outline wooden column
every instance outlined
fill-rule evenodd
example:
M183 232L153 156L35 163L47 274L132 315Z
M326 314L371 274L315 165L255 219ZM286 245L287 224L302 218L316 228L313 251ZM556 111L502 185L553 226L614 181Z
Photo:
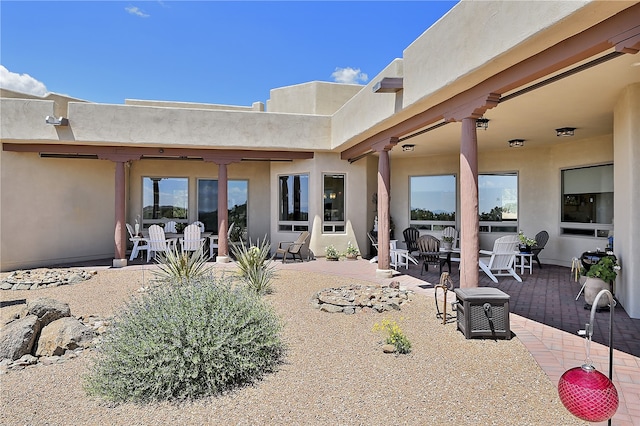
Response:
M126 239L125 224L126 220L125 201L125 161L115 161L115 199L114 203L115 207L115 223L114 240L115 244L114 267L116 262L126 264Z
M398 138L392 138L371 146L379 154L377 186L378 192L378 202L377 206L378 224L378 270L377 275L384 276L391 276L390 265L390 167L389 152L398 142Z
M462 119L462 129L460 153L460 183L461 213L460 217L461 231L460 245L461 249L460 282L460 287L477 287L479 276L479 237L478 194L478 155L476 125L476 118L469 117Z
M127 242L125 226L126 222L126 187L125 164L133 160L139 160L141 156L134 154L104 153L100 153L97 158L115 162L115 180L114 187L115 191L114 208L115 215L114 226L114 258L112 264L114 268L127 266L126 250Z
M228 227L228 188L227 163L222 162L218 164L218 253L217 257L223 258L228 261L228 239L227 235Z

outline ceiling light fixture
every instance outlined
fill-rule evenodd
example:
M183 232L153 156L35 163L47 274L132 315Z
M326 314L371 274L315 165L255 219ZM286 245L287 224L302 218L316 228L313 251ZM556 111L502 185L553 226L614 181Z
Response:
M403 145L402 146L402 150L406 152L407 151L409 152L414 151L415 145L413 144L405 144Z
M476 120L476 128L485 130L488 128L488 124L490 120L482 117Z
M525 140L521 139L513 139L508 141L509 145L509 147L523 147L524 145Z
M46 124L48 124L56 126L68 126L69 122L67 118L61 117L57 118L54 116L46 116L45 119Z
M564 128L560 128L556 129L556 133L558 137L569 137L574 136L576 128L570 127L562 127Z

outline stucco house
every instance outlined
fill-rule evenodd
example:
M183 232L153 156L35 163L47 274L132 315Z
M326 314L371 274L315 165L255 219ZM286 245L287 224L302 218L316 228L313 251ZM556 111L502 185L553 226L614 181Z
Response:
M223 235L231 221L241 226L251 240L267 236L273 244L294 239L303 229L311 232L309 249L318 257L330 243L343 250L350 241L366 254L369 250L367 234L378 217L380 249L379 274L387 274L391 216L397 237L409 225L437 235L447 225L461 230L461 287L477 286L479 248L491 248L495 238L521 230L531 236L543 229L551 237L541 256L543 263L567 266L584 251L606 247L609 235L614 235L614 251L622 267L616 283L616 297L631 317L640 318L640 172L640 4L636 1L582 1L541 2L463 1L422 34L366 86L313 82L273 89L266 104L258 102L246 107L127 99L122 105L99 104L57 95L39 98L2 89L0 140L1 192L0 265L1 271L111 257L115 267L127 264L125 223L139 222L144 227L170 219L185 223L202 220L208 229ZM221 255L228 253L226 238L220 238Z

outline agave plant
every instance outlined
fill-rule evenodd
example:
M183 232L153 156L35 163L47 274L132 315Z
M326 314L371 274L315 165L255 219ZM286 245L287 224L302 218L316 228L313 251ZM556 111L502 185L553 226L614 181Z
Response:
M207 266L207 259L202 250L182 253L176 247L171 250L158 253L155 258L159 269L153 273L159 281L172 282L178 282L178 283L201 278L210 273L211 268Z
M239 245L232 246L232 251L237 263L241 279L252 289L258 294L270 294L273 290L271 284L273 278L275 274L274 265L269 264L271 247L269 241L265 237L260 244L259 240L257 246L251 245L251 240L248 247L241 240Z

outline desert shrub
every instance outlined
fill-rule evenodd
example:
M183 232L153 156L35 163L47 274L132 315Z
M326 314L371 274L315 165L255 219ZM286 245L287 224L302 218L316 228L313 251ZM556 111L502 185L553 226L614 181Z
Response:
M173 250L156 254L155 259L158 264L158 270L153 272L157 280L162 281L170 281L176 283L183 283L189 280L203 278L211 272L211 268L207 266L207 259L202 250L182 253L176 248L171 249Z
M232 251L237 263L240 277L248 287L260 295L273 292L272 281L275 275L275 266L269 262L270 258L270 251L271 247L269 241L265 238L256 246L251 245L247 246L242 242L238 245L232 246Z
M148 402L166 400L190 400L219 393L260 379L264 374L274 371L284 356L284 345L281 339L282 323L273 310L263 299L243 286L233 287L228 280L209 278L202 280L192 280L181 286L160 286L156 290L131 300L124 311L116 317L112 329L97 349L98 355L85 380L85 388L88 393L115 402Z

